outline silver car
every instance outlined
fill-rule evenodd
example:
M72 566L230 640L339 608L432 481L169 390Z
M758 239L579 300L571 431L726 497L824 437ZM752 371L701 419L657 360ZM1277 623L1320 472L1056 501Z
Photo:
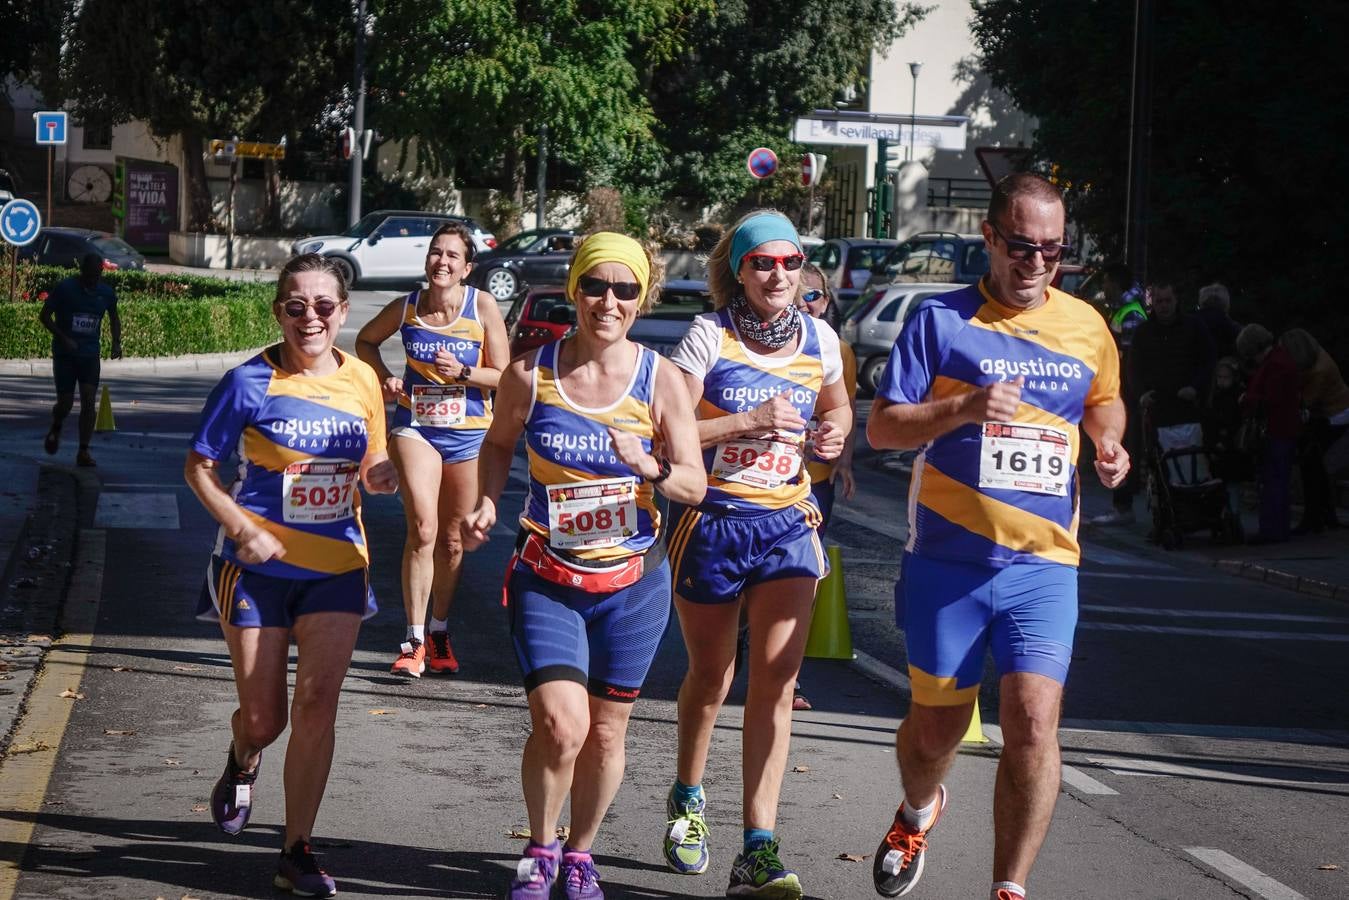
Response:
M858 383L860 388L870 394L874 394L887 361L905 320L921 301L939 294L968 287L958 283L900 283L891 285L866 299L850 313L842 326L841 335L853 348L858 364Z

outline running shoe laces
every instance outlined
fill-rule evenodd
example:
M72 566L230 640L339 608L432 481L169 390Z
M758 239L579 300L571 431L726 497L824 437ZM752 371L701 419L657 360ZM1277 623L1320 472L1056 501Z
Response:
M936 808L922 829L912 829L903 819L903 804L878 848L873 866L873 881L878 893L886 897L904 896L914 889L922 875L928 845L927 836L936 825L947 802L947 794L944 786L939 786Z
M559 876L564 885L566 900L603 900L604 895L598 884L600 877L594 864L592 856L588 853L565 852L561 866Z
M738 855L733 864L727 894L733 896L755 895L770 885L775 889L771 896L785 898L802 896L798 876L785 867L779 856L779 841L775 839L763 842Z
M707 840L710 832L704 817L706 802L702 796L682 804L676 804L672 792L667 801L667 829L664 844L664 854L669 868L680 874L701 874L708 866Z

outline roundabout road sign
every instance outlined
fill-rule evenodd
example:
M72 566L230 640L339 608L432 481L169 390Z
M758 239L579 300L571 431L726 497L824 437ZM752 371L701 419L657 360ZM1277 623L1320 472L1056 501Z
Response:
M26 246L37 238L41 224L41 218L37 207L30 201L23 199L13 199L0 208L0 236L7 242L16 246Z
M774 174L778 166L778 159L775 153L770 148L760 147L750 152L747 159L747 169L752 176L757 179L767 178Z

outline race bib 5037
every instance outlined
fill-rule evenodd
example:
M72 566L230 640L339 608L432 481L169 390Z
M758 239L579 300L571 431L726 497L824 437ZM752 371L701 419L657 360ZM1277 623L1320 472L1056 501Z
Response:
M283 477L283 518L285 523L327 523L351 518L354 514L354 504L360 465L348 460L309 460L288 464Z

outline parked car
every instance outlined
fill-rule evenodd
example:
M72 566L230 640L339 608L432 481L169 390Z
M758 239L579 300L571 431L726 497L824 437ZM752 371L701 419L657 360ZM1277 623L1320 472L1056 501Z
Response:
M530 287L518 293L505 317L505 323L508 333L509 351L512 358L544 344L562 338L575 322L575 309L565 296L565 289L559 284Z
M13 178L8 171L0 168L0 206L17 197L17 188Z
M873 270L871 277L864 288L874 284L887 285L896 281L932 283L951 282L962 284L974 284L989 270L989 263L986 245L982 234L963 234L933 231L917 233L896 246Z
M898 242L892 239L852 238L830 238L808 252L808 259L822 270L839 303L845 306L858 296L871 275L873 268L881 263Z
M44 227L30 244L18 249L18 259L35 261L37 264L78 268L81 260L88 253L96 253L104 257L104 270L129 269L143 269L145 261L143 255L121 239L103 232L77 228L59 227Z
M456 215L418 211L380 210L365 215L354 225L340 234L301 238L292 244L291 254L317 253L335 260L350 286L360 280L421 280L424 276L425 258L430 238L439 227L451 221L464 223L471 231L476 253L487 252L495 247L495 238L472 219Z
M871 299L860 304L846 318L841 329L841 337L851 345L858 363L858 385L869 394L874 394L882 373L905 319L923 299L963 288L963 284L943 282L939 283L901 283L888 286L884 290L873 293Z
M686 334L696 316L712 309L712 300L705 281L695 280L669 280L661 285L659 302L651 311L635 320L629 332L629 339L649 347L665 356L670 356Z
M1055 287L1067 293L1090 302L1091 281L1094 271L1082 265L1067 263L1061 263L1051 283Z
M576 232L562 229L533 229L521 232L498 245L495 249L479 254L474 261L474 268L468 280L470 284L487 290L499 300L509 299L519 291L521 284L557 284L565 282L576 238Z

